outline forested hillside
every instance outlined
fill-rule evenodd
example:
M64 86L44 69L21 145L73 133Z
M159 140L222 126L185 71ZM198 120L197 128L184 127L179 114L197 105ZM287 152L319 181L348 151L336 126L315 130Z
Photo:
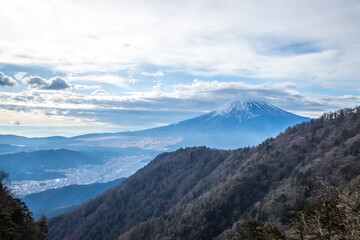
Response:
M21 199L13 197L10 191L7 186L8 180L8 174L0 170L0 239L7 240L47 240L47 231L46 218L42 217L39 221L35 222L30 211L26 205Z
M153 216L159 216L166 212L174 206L185 204L195 199L210 187L208 183L202 182L202 180L216 169L231 152L225 151L211 150L203 147L201 148L195 148L181 149L175 152L161 154L145 167L123 182L123 184L114 190L106 193L84 205L76 210L71 214L53 218L51 222L52 232L52 239L113 239L129 229L136 224L146 220ZM216 185L216 181L210 184ZM77 224L82 223L81 227Z
M360 108L344 109L335 113L325 114L320 118L291 127L274 139L268 139L255 148L243 148L233 151L223 151L201 147L183 149L170 153L161 154L148 165L126 180L123 184L77 209L70 214L51 219L49 223L50 233L53 239L193 239L231 239L237 235L240 223L248 219L270 222L284 228L291 220L290 211L303 209L313 198L318 182L323 181L342 189L360 180Z

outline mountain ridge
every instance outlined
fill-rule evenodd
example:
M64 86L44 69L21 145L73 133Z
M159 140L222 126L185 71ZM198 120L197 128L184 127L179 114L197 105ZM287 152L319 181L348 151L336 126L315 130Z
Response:
M161 154L146 166L124 181L122 185L66 215L56 217L49 220L50 235L54 240L61 239L220 239L231 239L235 236L238 223L247 219L255 218L280 224L289 221L290 217L287 213L291 210L299 210L311 199L317 179L325 179L336 186L344 187L360 178L360 166L358 162L360 155L360 107L353 110L345 109L336 114L327 114L318 119L302 123L289 128L274 139L270 138L256 147L247 147L229 151L197 147L181 149L174 152Z
M51 189L40 192L27 195L22 198L22 199L31 210L35 219L39 219L43 215L50 217L63 213L93 198L107 190L121 183L125 178L121 178L113 181L108 182L104 183L95 183L91 184L81 185L74 184L59 188Z

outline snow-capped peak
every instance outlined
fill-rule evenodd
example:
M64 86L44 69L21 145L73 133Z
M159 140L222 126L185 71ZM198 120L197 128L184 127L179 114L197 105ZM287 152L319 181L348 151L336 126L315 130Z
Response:
M222 118L234 117L238 118L240 121L244 119L250 119L262 115L276 115L285 112L270 104L264 102L258 101L241 101L235 100L237 101L231 101L221 106L212 112L212 118L217 117L224 117Z
M235 101L230 101L219 107L214 111L216 114L217 115L223 116L227 115L232 112L234 111L238 112L239 111L243 111L248 112L249 110L248 105L247 107L247 102Z

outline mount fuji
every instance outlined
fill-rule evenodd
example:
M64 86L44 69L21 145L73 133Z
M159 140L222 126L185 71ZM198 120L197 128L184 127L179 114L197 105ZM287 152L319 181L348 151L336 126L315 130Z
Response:
M259 101L231 101L210 112L184 121L165 126L139 131L110 134L94 134L81 136L76 139L81 142L85 143L82 139L86 139L86 142L90 146L93 141L100 140L114 144L117 138L123 140L124 136L135 138L143 137L146 138L156 138L155 141L169 140L169 143L166 148L172 150L182 147L205 145L209 147L220 148L226 149L257 145L267 138L274 137L284 130L288 127L302 122L310 120L310 118L299 116L276 107L268 103ZM146 146L154 145L153 141Z
M299 116L276 107L268 103L259 101L231 101L210 112L184 121L165 126L138 131L128 132L90 134L78 136L70 138L59 137L45 138L28 138L4 135L0 136L0 143L15 145L21 144L30 148L43 149L48 149L49 144L54 148L63 148L75 150L84 150L104 148L109 149L129 149L134 148L146 150L160 151L173 150L182 147L205 145L209 147L220 148L226 149L257 145L267 138L274 137L284 130L288 127L304 121L310 120L310 118Z
M239 134L247 132L254 134L257 132L269 132L278 133L291 125L308 120L309 118L304 117L293 114L280 109L270 104L263 102L249 101L245 102L237 101L231 101L211 112L192 119L187 120L170 126L168 127L183 128L188 128L192 131L195 130L226 131L230 131L237 130ZM272 137L272 134L268 135Z

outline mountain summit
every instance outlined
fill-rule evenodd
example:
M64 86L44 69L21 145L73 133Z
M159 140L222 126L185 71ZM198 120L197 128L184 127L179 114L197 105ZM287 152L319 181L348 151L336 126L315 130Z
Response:
M265 102L249 101L244 102L240 101L231 101L214 110L216 111L211 112L213 116L211 117L219 117L224 118L235 117L241 122L244 118L245 120L261 116L280 116L280 115L285 117L289 115L289 113L274 106L270 104ZM290 115L294 115L291 112Z
M278 131L281 127L280 131L289 126L310 119L308 118L296 115L278 108L266 102L254 101L232 101L223 105L211 112L192 119L187 120L179 123L176 125L193 125L201 128L210 127L220 130L233 129L242 129L245 131L251 130L252 131L261 130L264 126L270 130Z

